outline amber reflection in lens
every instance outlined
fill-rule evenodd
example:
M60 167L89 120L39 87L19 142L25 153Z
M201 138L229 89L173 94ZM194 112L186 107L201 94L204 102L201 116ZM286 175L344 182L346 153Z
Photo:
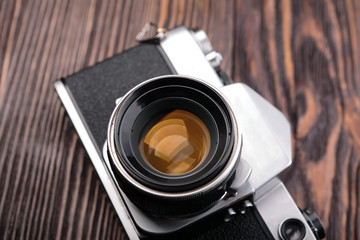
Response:
M190 172L202 163L208 154L210 146L210 134L208 129L202 120L193 114L183 110L174 110L166 115L149 130L139 144L139 148L142 158L153 168L162 173L170 175L178 175Z

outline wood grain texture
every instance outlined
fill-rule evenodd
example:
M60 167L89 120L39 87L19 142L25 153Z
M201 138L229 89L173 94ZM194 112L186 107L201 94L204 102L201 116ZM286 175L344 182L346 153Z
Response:
M127 237L79 139L54 91L53 80L73 73L135 45L135 36L145 22L152 21L167 28L182 25L192 28L199 27L207 32L214 46L224 57L222 68L236 81L245 82L278 107L291 122L293 135L293 166L281 176L299 207L311 207L319 214L327 230L327 239L360 239L360 19L360 2L355 0L303 0L299 1L277 0L235 1L165 1L67 0L41 1L2 0L0 6L0 239L126 239Z

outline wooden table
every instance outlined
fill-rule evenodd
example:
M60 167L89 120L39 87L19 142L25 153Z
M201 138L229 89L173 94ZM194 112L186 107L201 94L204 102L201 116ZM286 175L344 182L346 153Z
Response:
M120 239L127 238L101 183L70 121L53 88L53 80L73 73L135 45L135 36L145 22L151 21L168 28L181 25L192 28L199 27L207 32L216 50L222 53L224 60L221 68L235 80L245 82L278 107L292 123L293 165L281 176L300 208L311 207L319 214L327 230L327 239L360 239L360 2L355 0L337 1L312 0L296 1L279 0L253 1L104 1L96 0L80 1L59 0L49 1L37 0L31 1L5 0L0 3L0 239Z

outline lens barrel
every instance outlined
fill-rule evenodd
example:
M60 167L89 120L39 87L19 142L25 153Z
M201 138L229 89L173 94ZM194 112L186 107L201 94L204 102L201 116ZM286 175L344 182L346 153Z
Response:
M118 103L112 115L109 126L107 144L110 162L120 186L130 200L140 208L150 213L162 216L175 217L190 215L203 210L209 207L223 196L233 180L241 151L241 140L238 135L235 118L230 106L220 92L214 87L200 80L176 75L155 78L144 82L131 90Z

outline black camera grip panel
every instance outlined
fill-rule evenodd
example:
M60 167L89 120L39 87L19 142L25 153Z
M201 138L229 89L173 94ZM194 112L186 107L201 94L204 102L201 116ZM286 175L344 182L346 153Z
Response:
M92 136L96 141L99 152L106 139L108 123L112 112L115 106L115 100L123 95L133 87L147 79L163 75L174 74L173 70L155 44L141 44L122 53L63 79L62 80L67 87L76 105ZM237 216L233 221L219 225L210 230L196 236L196 239L268 239L267 235L260 225L262 225L252 211L248 211L243 215Z
M274 240L274 239L264 222L262 220L256 208L257 207L249 207L243 214L239 214L233 217L233 219L229 222L218 222L223 219L211 219L206 223L213 222L219 225L215 226L207 225L208 230L206 230L199 234L194 237L191 237L191 239L196 240L214 239L231 240L267 240Z

